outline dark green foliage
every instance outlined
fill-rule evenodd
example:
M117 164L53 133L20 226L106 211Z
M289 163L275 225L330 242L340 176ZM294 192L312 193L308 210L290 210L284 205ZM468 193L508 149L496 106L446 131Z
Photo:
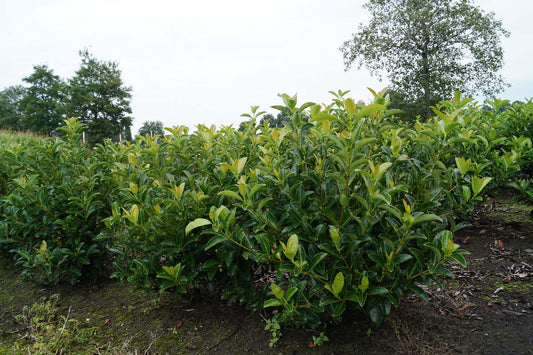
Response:
M156 136L154 135L164 136L164 127L162 122L160 121L145 121L141 127L138 132L139 135L145 137L143 136L149 135L152 137Z
M121 77L121 73L116 62L110 62L100 61L93 57L88 51L80 51L82 62L80 69L76 73L74 77L69 80L69 97L67 115L71 117L76 117L87 126L88 142L92 145L103 142L106 138L116 141L124 139L132 123L130 102L131 98L131 88L124 86Z
M7 160L9 167L4 167L8 175L8 182L0 206L2 216L0 242L4 248L15 254L17 262L25 268L24 273L31 279L41 283L74 282L84 275L96 278L104 272L104 264L108 257L106 251L106 241L99 234L103 225L102 220L110 214L110 205L107 199L110 184L104 184L102 172L93 154L81 142L81 132L84 126L73 118L66 122L66 126L60 128L65 136L60 140L47 140L35 145L30 144L22 150L16 146L2 152L2 158Z
M264 114L259 123L260 126L267 125L271 128L280 128L284 127L285 124L290 122L290 113L289 111L288 113L286 109L279 111L275 118L272 114Z
M452 232L465 225L455 223L455 216L470 211L485 187L500 184L517 171L517 164L530 142L525 139L523 148L511 154L501 144L504 130L485 125L487 119L471 107L471 100L456 95L453 101L442 103L436 117L426 124L408 128L397 125L381 93L375 93L375 102L369 106L356 104L339 92L331 105L323 111L311 102L297 107L296 97L281 95L290 118L283 128L271 128L265 124L256 128L254 123L263 113L253 106L249 124L242 125L239 131L228 129L217 132L201 125L193 136L183 128L177 128L157 144L148 137L138 143L146 148L139 152L132 146L127 160L112 174L115 183L121 184L121 203L114 205L113 216L106 220L109 235L115 237L116 277L133 282L139 289L189 291L194 288L218 290L224 298L239 300L253 308L282 307L276 318L278 322L314 326L328 319L339 320L346 309L364 309L375 322L381 321L405 294L414 293L427 298L418 283L441 282L442 275L451 275L444 265L452 259L464 264L463 254L452 241ZM150 170L137 170L148 165Z
M29 86L25 87L20 86L10 87L0 92L0 128L13 130L30 131L38 134L49 135L59 134L58 128L66 117L76 117L87 126L87 139L91 146L109 139L114 141L131 140L131 126L132 122L130 105L131 95L131 88L124 86L121 77L121 73L116 62L98 61L86 50L79 52L82 60L81 66L74 77L66 81L57 76L46 65L34 66L34 72L22 80Z
M0 201L0 228L3 247L15 254L28 276L45 282L72 281L91 270L102 271L104 259L113 264L115 277L133 283L137 289L152 291L175 291L178 296L199 289L215 292L225 299L241 302L256 310L274 307L279 309L271 323L313 327L341 320L347 310L362 310L378 324L410 293L428 299L420 284L443 284L443 278L453 275L446 267L452 259L465 266L464 252L453 241L453 233L466 225L456 218L470 212L486 190L506 183L520 172L520 166L530 162L531 140L510 131L508 115L478 109L475 102L456 93L453 100L438 103L431 119L408 126L400 124L383 92L374 93L374 103L365 106L345 97L347 92L337 92L328 107L308 103L298 106L296 96L281 95L283 106L276 106L290 117L283 127L255 126L262 114L255 106L241 130L200 126L191 135L186 127L175 127L164 137L141 136L134 143L116 144L109 141L90 150L79 143L80 123L68 120L64 138L35 146L14 144L2 153L0 164L4 196ZM526 104L514 108L525 116L532 110Z
M34 73L22 80L29 85L24 89L24 95L18 103L23 115L21 128L38 134L47 135L55 134L65 117L64 108L67 88L65 82L50 69L45 65L40 66L34 66Z
M426 103L419 101L411 101L406 98L406 96L396 91L388 90L387 94L389 97L390 102L389 109L398 109L403 112L396 114L400 119L410 123L414 123L418 120L423 120L427 119L428 112L428 108L437 104L439 100L435 100L429 103L429 107Z
M493 13L485 13L470 0L370 0L364 6L370 13L372 17L367 25L361 24L357 33L339 49L343 52L346 69L349 69L354 62L358 62L358 68L365 67L375 76L385 72L391 84L391 89L401 96L401 100L417 113L427 119L431 114L430 107L441 100L450 98L455 89L471 95L481 92L488 97L494 97L506 85L501 77L496 72L503 67L503 53L500 37L510 35L503 29L501 21L496 20Z
M23 114L20 107L20 102L24 94L24 88L21 86L13 86L5 89L0 92L0 129L17 130L23 130L24 128L22 123L23 119Z

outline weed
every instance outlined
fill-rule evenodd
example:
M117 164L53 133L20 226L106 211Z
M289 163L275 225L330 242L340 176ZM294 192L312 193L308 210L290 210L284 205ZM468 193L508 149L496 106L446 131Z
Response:
M320 346L329 341L329 338L323 333L325 332L321 332L319 336L313 336L313 345L316 346Z
M282 335L280 324L274 319L268 319L265 328L265 330L271 332L271 337L269 345L271 347L275 347Z
M94 334L95 328L80 329L80 322L70 317L71 308L70 307L66 316L57 314L57 309L58 295L53 295L47 300L23 308L23 312L15 317L16 321L20 323L26 327L27 332L18 339L13 345L13 351L21 351L29 353L40 353L47 354L52 353L59 354L72 353L74 349L78 346L88 345L90 340ZM92 352L77 349L76 352L81 354Z

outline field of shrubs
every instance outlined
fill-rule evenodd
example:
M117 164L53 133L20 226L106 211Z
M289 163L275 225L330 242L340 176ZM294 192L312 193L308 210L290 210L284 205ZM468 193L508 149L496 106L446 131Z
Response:
M492 189L512 185L526 197L533 197L530 186L532 159L533 101L509 105L499 99L482 106L459 94L434 108L434 117L424 122L403 123L382 94L374 92L374 102L368 105L359 104L339 90L329 105L298 104L296 97L280 95L284 104L276 108L290 111L290 120L282 129L256 125L262 113L254 106L241 130L200 126L192 133L184 126L168 128L166 137L139 137L132 143L107 143L90 148L80 142L84 125L75 119L65 121L60 138L45 139L5 133L0 136L0 244L3 258L13 258L28 279L45 284L114 277L133 284L137 290L174 292L178 296L202 289L242 303L254 310L275 309L269 323L274 330L280 324L312 327L341 320L347 310L360 309L378 324L410 293L428 299L421 285L442 284L442 278L453 275L446 266L453 261L465 266L465 252L453 241L454 233L468 225L461 220Z

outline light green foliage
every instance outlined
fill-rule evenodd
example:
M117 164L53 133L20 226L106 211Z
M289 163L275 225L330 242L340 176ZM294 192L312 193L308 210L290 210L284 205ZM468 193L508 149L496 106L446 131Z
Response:
M112 260L115 277L133 283L137 289L162 292L170 289L181 295L197 289L218 291L222 298L243 302L254 310L278 308L271 323L313 327L341 320L346 310L361 309L377 324L409 293L428 299L420 284L443 283L443 277L453 276L446 266L452 259L465 266L465 253L453 241L453 233L466 225L455 219L469 212L488 189L504 185L530 162L531 141L517 133L509 136L508 114L491 115L457 93L452 100L438 104L430 121L409 126L398 124L383 92L374 92L374 102L366 106L346 97L347 93L338 91L329 105L320 106L310 102L299 106L296 96L281 95L284 106L278 107L290 113L290 120L283 128L247 125L240 131L227 127L218 129L201 125L192 133L185 127L167 128L168 135L158 138L144 136L130 144L106 143L90 150L79 143L79 122L67 121L65 138L37 146L11 144L0 160L4 197L0 200L2 244L18 257L29 276L55 280L69 275L72 266L82 274L94 269L101 260ZM278 339L279 328L269 328Z
M503 53L500 37L510 35L503 29L501 21L496 20L493 13L485 13L470 0L370 0L363 6L373 16L368 24L361 24L357 33L339 49L343 52L346 69L350 68L354 62L358 62L358 68L365 67L375 75L385 73L390 81L394 101L403 109L428 117L431 112L428 108L444 99L449 99L454 90L459 90L470 95L481 92L486 96L491 97L501 91L505 84L501 76L496 73L503 67Z

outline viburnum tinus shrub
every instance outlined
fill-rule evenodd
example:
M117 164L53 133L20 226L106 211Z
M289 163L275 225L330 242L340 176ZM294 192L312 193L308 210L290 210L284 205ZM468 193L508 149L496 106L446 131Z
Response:
M40 283L76 282L82 276L97 277L103 273L107 256L105 239L98 235L103 226L102 220L110 214L110 207L102 200L106 187L102 183L103 171L98 170L98 165L91 154L91 150L81 143L81 133L85 126L75 119L69 119L61 129L65 135L56 140L47 140L32 148L31 154L17 156L21 159L17 164L24 167L18 171L18 175L9 182L9 194L2 199L2 213L4 221L2 232L2 242L14 254L18 264L23 266L25 276Z

